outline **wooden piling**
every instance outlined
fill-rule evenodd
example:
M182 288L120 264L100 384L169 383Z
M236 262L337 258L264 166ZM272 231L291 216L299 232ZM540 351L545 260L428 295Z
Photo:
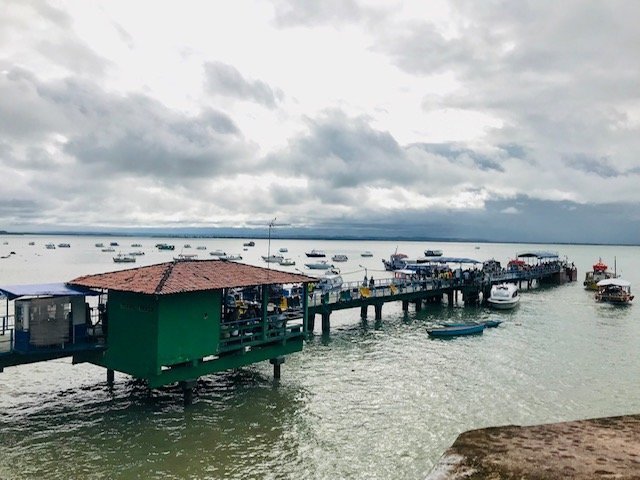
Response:
M330 332L330 312L323 312L322 315L322 334L326 334Z
M376 304L374 305L375 315L375 320L381 320L382 318L382 304L380 303L381 304Z

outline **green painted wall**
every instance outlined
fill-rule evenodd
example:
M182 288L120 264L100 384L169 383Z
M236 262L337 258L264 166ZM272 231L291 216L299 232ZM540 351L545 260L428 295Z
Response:
M171 365L200 359L206 356L218 353L218 345L220 333L220 323L222 292L218 291L192 292L160 296L159 303L157 356L159 365Z
M108 368L144 378L157 374L160 368L157 362L157 342L158 336L157 329L158 305L156 296L124 292L110 291L108 295L107 310L108 322L106 343L107 348L100 363Z

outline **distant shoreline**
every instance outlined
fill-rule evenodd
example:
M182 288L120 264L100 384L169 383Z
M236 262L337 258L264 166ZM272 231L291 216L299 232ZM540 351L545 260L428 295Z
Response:
M535 240L525 241L477 239L447 238L439 238L419 236L401 236L397 237L379 236L358 236L338 235L332 236L317 234L304 235L300 234L284 234L280 230L277 235L272 234L270 238L281 240L360 241L395 241L400 242L404 241L417 242L467 243L486 244L499 243L519 245L524 244L567 245L602 246L623 246L627 247L640 246L640 244L624 243L604 243L574 242L540 241ZM78 236L101 237L131 237L164 238L241 239L268 239L268 233L264 231L256 232L243 231L242 233L209 233L205 234L187 233L149 232L78 232L60 231L38 232L20 232L0 231L0 235L19 236Z

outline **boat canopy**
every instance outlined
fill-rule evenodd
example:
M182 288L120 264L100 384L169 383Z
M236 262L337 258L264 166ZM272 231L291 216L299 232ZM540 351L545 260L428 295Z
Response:
M629 287L631 286L631 282L618 278L612 278L608 279L605 279L598 282L597 285L599 287L610 286Z
M96 296L100 294L99 292L82 287L70 286L64 283L52 283L48 284L14 285L0 287L0 296L6 296L10 301L21 297L56 296Z
M526 252L521 252L516 255L519 258L527 258L548 259L554 259L559 258L559 254L555 252L543 251L524 251Z
M436 263L461 263L478 264L483 262L474 259L463 257L429 257L429 262Z

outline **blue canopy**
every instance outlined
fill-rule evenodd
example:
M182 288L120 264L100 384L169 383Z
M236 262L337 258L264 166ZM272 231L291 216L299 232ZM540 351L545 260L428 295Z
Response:
M10 300L22 297L29 296L92 296L99 295L99 292L85 288L73 286L69 286L64 283L53 283L49 284L21 285L4 286L0 287L0 295L5 296Z

